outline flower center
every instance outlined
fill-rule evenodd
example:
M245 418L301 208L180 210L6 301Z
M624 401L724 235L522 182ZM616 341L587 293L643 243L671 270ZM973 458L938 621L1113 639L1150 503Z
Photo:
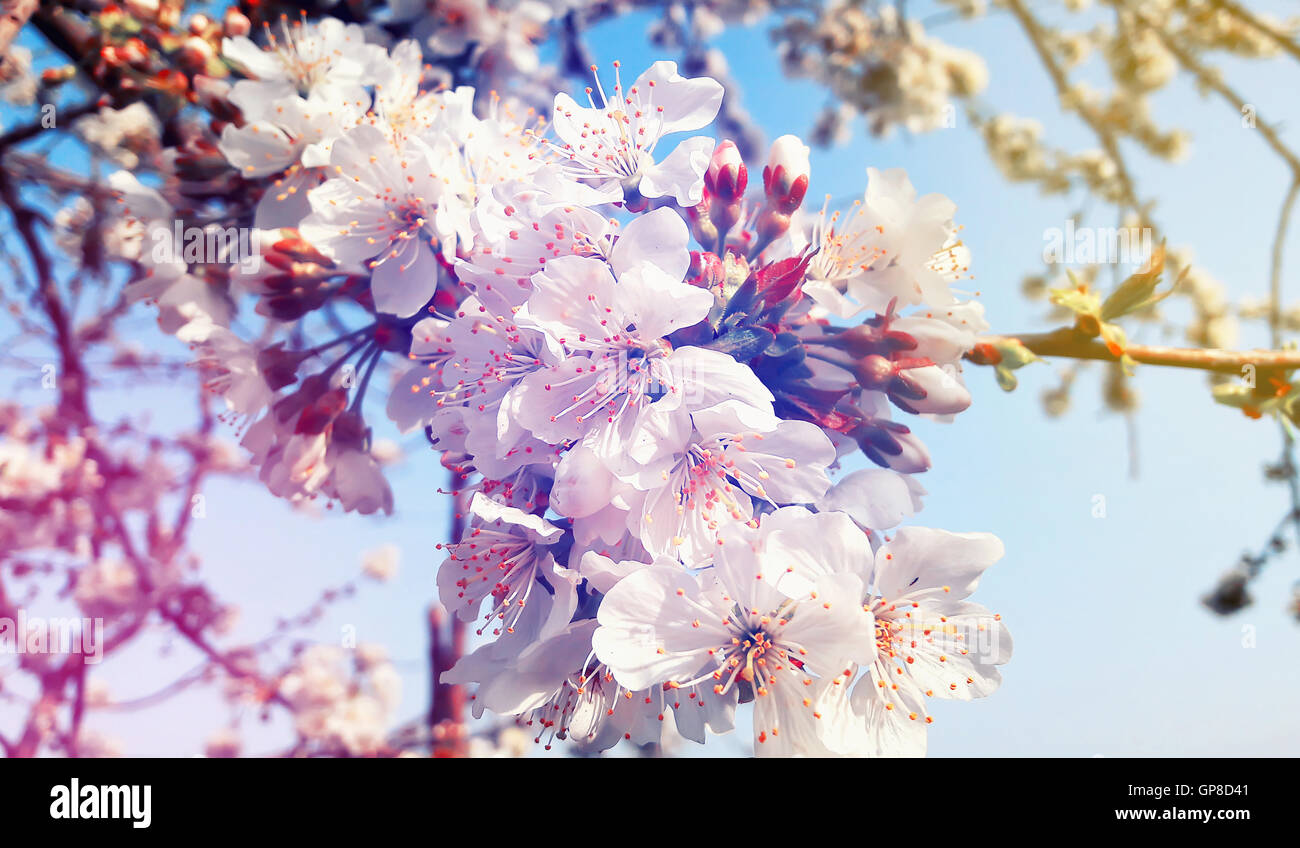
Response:
M281 22L282 41L267 27L268 39L289 76L294 80L301 94L307 95L312 87L324 81L335 57L342 54L338 51L322 54L320 41L310 34L302 23L289 24L285 18Z
M828 281L845 280L872 269L878 263L886 259L887 250L874 243L885 232L881 226L870 227L864 217L866 212L860 200L854 202L854 208L842 228L838 227L841 215L838 211L828 217L825 204L814 228L813 243L821 247L809 265L809 273L816 278Z
M487 528L477 528L465 539L449 548L448 558L461 564L462 574L455 582L460 600L473 609L485 598L491 597L493 602L476 634L482 635L494 620L500 621L508 633L513 631L538 581L538 559L535 546L523 538ZM496 636L501 632L498 626L493 632Z

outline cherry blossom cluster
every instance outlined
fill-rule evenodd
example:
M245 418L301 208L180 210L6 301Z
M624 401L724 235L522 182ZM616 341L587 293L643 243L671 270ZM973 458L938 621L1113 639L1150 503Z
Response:
M812 18L792 13L773 32L787 74L819 80L839 99L824 110L817 129L819 140L845 140L852 117L863 116L874 134L887 135L899 126L914 133L956 126L956 107L952 100L978 94L987 86L988 70L983 60L975 53L948 44L927 34L920 20L905 18L894 5L867 3L862 0L839 0L810 8Z
M291 706L300 738L357 755L373 755L386 747L394 712L400 702L401 680L382 647L361 643L350 653L335 645L315 644L302 651L280 681L279 690Z
M389 49L368 42L362 27L328 18L318 22L286 21L266 29L261 46L240 33L223 38L221 55L245 77L235 82L209 80L210 109L227 117L215 138L199 137L175 154L179 183L158 189L121 170L110 178L127 212L116 240L123 254L144 268L132 294L157 304L161 326L199 350L199 364L228 405L228 416L247 428L243 441L271 492L294 501L322 497L363 513L392 512L392 497L361 406L382 354L409 350L414 319L449 284L451 263L472 237L471 217L478 194L497 182L535 171L531 119L490 98L486 118L475 117L474 89L425 84L427 68L418 42L405 41ZM244 256L188 255L159 245L175 245L174 222L194 219L206 200L194 185L201 176L230 190L252 208L224 210L252 225ZM267 332L254 342L230 330L241 295L253 295ZM304 337L359 314L371 321L313 346L292 345L284 336ZM199 234L218 235L226 228L207 223Z
M43 578L62 579L81 614L121 626L159 606L165 606L199 630L209 627L219 631L229 624L235 609L218 601L190 576L198 560L184 544L183 529L195 504L176 501L191 483L186 475L231 474L239 468L239 459L232 447L206 433L188 432L173 440L156 439L143 444L118 434L95 440L68 433L62 419L67 410L44 408L31 413L8 402L0 404L0 547L10 554L10 566L18 584L14 598L0 598L0 618L11 618L17 609L9 605L38 596ZM150 532L142 544L128 538L129 522L149 522ZM181 521L168 522L174 512L180 512Z
M4 675L5 704L19 703L35 691L42 705L4 750L10 756L55 751L77 756L121 756L118 741L74 720L71 728L56 719L54 694L82 679L81 711L126 710L199 682L219 683L232 715L231 725L213 732L205 748L209 756L235 756L242 750L237 717L253 707L268 721L272 704L291 713L297 737L293 754L392 754L389 735L400 693L400 678L380 647L361 643L350 656L332 645L290 646L295 655L286 661L275 654L291 633L317 621L328 604L356 593L356 581L327 590L308 612L282 619L273 634L260 642L217 650L213 645L232 636L241 609L206 585L188 531L208 508L199 487L204 477L241 475L245 467L238 449L205 427L170 438L138 437L123 424L104 434L78 435L67 428L71 409L50 407L30 412L8 401L0 404L0 550L4 550L4 593L0 595L0 651L12 658ZM210 659L199 671L144 698L133 697L129 686L108 687L102 678L87 674L101 663L118 663L145 630L167 633L169 641L190 643ZM380 549L368 555L363 572L374 581L386 580L396 567L392 550ZM70 609L84 619L74 638L63 629Z
M740 148L704 133L721 111L724 86L661 60L628 82L621 67L597 70L580 98L556 93L550 115L540 115L506 96L447 85L417 41L377 44L361 27L326 18L225 37L221 53L242 77L214 90L215 137L178 152L177 171L236 185L243 204L225 212L252 224L261 263L154 251L158 232L199 209L192 186L158 190L121 171L112 180L128 211L115 242L145 269L134 292L158 305L161 325L191 345L271 492L293 500L323 499L365 513L393 509L364 401L382 359L407 355L389 390L386 411L400 432L422 431L454 476L464 532L447 546L436 580L441 603L482 637L442 680L475 686L474 711L513 716L543 743L562 737L593 748L661 742L666 724L693 741L733 729L737 704L755 702L754 737L759 754L880 755L924 752L929 698L973 699L993 691L1011 644L998 618L965 599L1002 547L993 536L895 527L918 510L929 452L897 414L948 418L970 405L959 363L985 326L980 305L955 290L970 264L946 197L918 196L903 171L870 172L864 196L842 212L804 209L811 173L808 148L794 135L778 138L752 191ZM301 719L322 737L337 710L365 713L336 744L363 752L376 746L383 694L316 708L311 682L330 681L336 657L304 657ZM252 299L265 327L254 338L234 320L242 298ZM878 467L842 473L859 453Z

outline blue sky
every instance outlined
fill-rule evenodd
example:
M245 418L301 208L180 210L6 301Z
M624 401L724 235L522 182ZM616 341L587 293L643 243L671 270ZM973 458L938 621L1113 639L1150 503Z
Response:
M916 524L993 532L1005 541L1007 557L989 572L975 598L1004 615L1017 644L1001 690L985 702L937 704L929 741L932 755L1300 755L1300 673L1294 660L1300 625L1284 611L1300 563L1294 553L1275 559L1255 587L1256 605L1227 620L1202 610L1197 600L1245 549L1260 545L1286 508L1285 489L1262 481L1261 466L1277 457L1278 428L1212 404L1203 375L1139 367L1135 385L1143 398L1137 421L1141 476L1131 479L1124 420L1101 410L1098 368L1079 378L1070 414L1050 421L1042 414L1039 394L1056 383L1053 364L1022 369L1020 389L1006 395L985 370L968 374L975 404L952 425L920 424L936 466L922 478L930 494ZM390 540L403 548L402 570L392 584L367 584L356 600L333 609L311 637L336 642L343 626L355 626L359 640L387 644L407 682L403 719L427 707L424 617L446 533L444 474L419 437L405 440L412 460L393 478L398 512L388 521L329 513L315 519L295 512L249 485L218 482L207 492L207 515L192 531L209 584L244 608L238 635L257 639L277 617L311 605L320 589L356 575L362 551ZM951 196L974 258L975 283L996 331L1046 330L1041 307L1022 298L1019 279L1038 268L1046 228L1063 227L1072 205L1002 181L961 116L955 129L877 141L858 131L850 145L814 154L811 197L853 195L864 187L866 167L905 167L918 190ZM1155 118L1193 130L1194 148L1185 164L1168 167L1135 154L1139 193L1160 198L1155 214L1174 245L1194 245L1197 261L1227 285L1233 298L1266 294L1270 239L1288 176L1230 107L1200 99L1182 77L1174 90L1155 99ZM942 25L934 34L983 54L992 73L986 103L1043 121L1048 140L1068 147L1093 146L1077 122L1060 118L1049 82L1008 16ZM745 91L747 106L769 135L806 132L824 95L814 84L781 79L765 29L730 30L719 41ZM225 715L198 689L152 715L93 716L88 724L125 739L133 753L193 754ZM1263 120L1292 120L1300 65L1280 59L1265 64L1227 63L1232 82L1251 97ZM183 647L160 658L156 640L104 668L117 697L144 694L195 661ZM640 16L604 25L588 40L602 66L617 58L632 70L653 61ZM271 751L281 734L274 728L249 732L250 752ZM1291 237L1286 289L1295 300L1300 237ZM741 751L736 736L688 753L729 754ZM1241 347L1267 344L1262 328L1245 327ZM169 417L166 394L133 396ZM1093 517L1097 495L1105 498L1105 518ZM1094 224L1114 225L1109 211Z

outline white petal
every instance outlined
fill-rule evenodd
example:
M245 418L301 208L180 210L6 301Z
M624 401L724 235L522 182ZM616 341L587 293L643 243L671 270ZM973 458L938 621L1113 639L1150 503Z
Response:
M687 139L679 144L667 158L643 170L639 190L642 195L649 198L672 196L681 207L692 207L700 203L703 198L704 178L715 143L713 139L702 136Z
M228 123L223 130L217 145L228 161L246 178L262 177L279 172L287 168L297 160L298 154L294 143L284 131L268 121L256 121L240 127ZM276 187L268 187L267 191L276 192Z
M927 596L957 600L967 597L974 591L983 572L1004 554L1004 546L997 537L987 533L957 533L921 527L906 527L898 530L891 541L884 545L876 552L873 582L877 593L889 600Z
M845 514L837 512L811 513L797 506L780 509L764 518L759 530L765 553L772 561L781 563L788 574L797 575L809 581L815 581L825 575L850 574L858 576L865 583L872 564L871 546L864 532ZM796 591L791 583L789 591Z
M770 410L774 397L748 366L721 352L687 345L674 351L668 361L674 375L673 384L681 387L684 402L693 410L706 408L728 400L738 400L759 409Z
M879 686L874 670L859 680L852 693L851 702L854 710L864 724L865 735L861 746L845 753L865 757L921 757L925 755L927 739L924 705L912 686L901 686L894 691L887 680L884 687Z
M687 283L652 265L639 264L620 277L617 291L621 310L636 327L637 334L643 338L665 337L677 330L695 325L707 317L714 304L714 296L710 291Z
M663 123L662 134L695 130L710 124L719 111L724 93L723 86L710 77L686 78L678 74L676 63L669 61L657 61L633 83L643 97L653 88L654 105L663 108L661 115Z
M624 273L642 263L647 263L656 267L666 276L676 281L683 280L690 264L689 233L686 224L674 210L664 207L636 217L621 233L610 255L610 263L616 276L621 278Z
M554 483L550 494L552 507L560 514L570 518L585 518L609 505L615 483L613 476L599 457L585 444L580 443L565 453L556 468Z
M607 307L617 307L619 303L616 284L607 264L599 259L575 256L564 256L549 261L544 269L533 276L534 289L527 303L527 321L545 329L570 348L604 346L603 340L612 334L624 330L628 322L624 314L606 312Z
M698 582L686 570L651 565L622 579L602 601L598 615L600 626L593 637L593 647L598 658L609 667L620 684L634 691L674 680L686 680L697 674L710 660L709 650L730 642L727 630L719 624L720 616L702 617L697 608L700 592Z
M925 489L910 476L883 468L869 468L854 472L844 477L829 490L818 505L820 511L843 511L860 525L873 530L886 530L894 527L921 509L921 495L925 494Z
M411 239L402 242L396 257L386 252L381 258L380 264L372 271L371 290L377 311L402 317L409 317L420 311L435 294L438 282L439 264L430 247L423 239Z

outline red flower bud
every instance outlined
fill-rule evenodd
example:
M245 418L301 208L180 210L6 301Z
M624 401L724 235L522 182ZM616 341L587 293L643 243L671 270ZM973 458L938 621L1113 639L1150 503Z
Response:
M765 192L771 206L781 214L788 215L800 206L808 187L810 173L809 148L794 135L783 135L773 143L763 175Z
M716 147L704 179L706 188L711 195L727 205L738 202L743 198L747 185L747 169L738 149L732 141L726 139Z
M868 322L847 329L841 332L817 338L817 343L844 351L854 358L859 358L872 354L877 354L888 358L898 352L917 349L918 342L914 337L904 332L889 329L885 326Z
M980 365L998 365L1002 360L1002 354L993 345L986 342L978 342L973 349L966 354L967 358L973 362Z
M741 203L747 182L747 171L736 146L730 141L724 141L717 146L705 175L705 196L708 200L709 220L716 228L718 245L723 244L728 234L739 220L741 212Z
M702 288L709 289L719 288L724 284L725 274L723 261L714 253L701 251L691 251L691 262L687 273L686 282Z
M313 435L321 433L345 410L347 403L347 392L341 389L332 389L322 393L308 404L301 412L295 428L295 433Z

